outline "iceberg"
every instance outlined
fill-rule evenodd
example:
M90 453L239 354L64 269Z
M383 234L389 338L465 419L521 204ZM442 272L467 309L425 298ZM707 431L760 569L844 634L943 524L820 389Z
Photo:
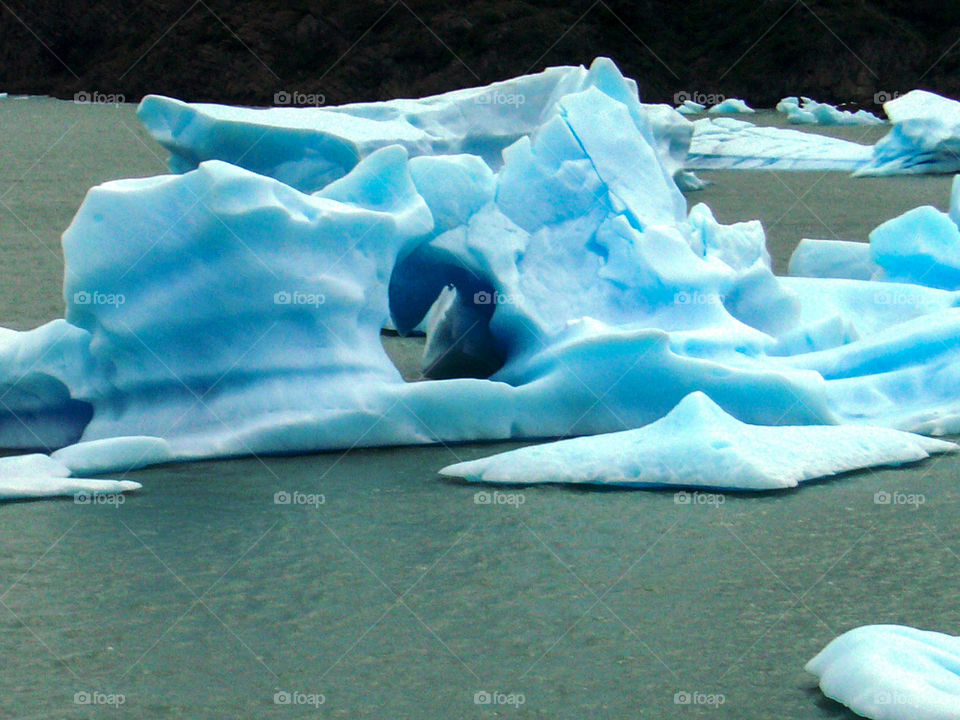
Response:
M892 126L890 132L875 144L871 158L855 174L862 176L872 176L907 173L952 173L960 170L960 103L924 90L914 90L886 102L883 106Z
M895 465L922 460L934 453L957 451L955 444L889 429L849 426L766 427L742 423L731 416L702 392L689 394L665 417L643 428L532 446L442 468L440 474L478 482L520 484L551 483L591 484L632 487L674 487L728 490L774 490L794 487L802 482L878 465Z
M153 94L144 98L136 112L152 136L171 153L169 164L173 172L181 173L196 169L202 161L219 160L277 179L304 192L314 192L344 175L372 152L390 145L402 145L411 157L466 154L478 156L496 170L502 164L501 153L509 145L538 128L562 96L583 91L594 82L598 71L580 66L562 66L481 87L468 88L419 99L406 99L328 107L293 107L249 108L185 102ZM664 150L663 161L675 172L681 171L692 132L691 124L670 106L640 104L635 81L620 76L617 99L628 104L634 120L651 145ZM597 68L611 62L600 58Z
M711 114L750 114L755 113L755 110L749 107L744 100L734 98L730 98L712 106L707 112Z
M686 164L690 170L729 169L815 170L837 170L851 172L858 170L870 160L874 149L870 146L818 134L774 127L764 127L742 120L727 118L703 118L694 122L694 131Z
M815 657L807 663L806 670L819 678L820 688L826 696L845 705L858 714L876 720L960 720L960 638L940 633L896 625L870 625L850 630L832 641Z
M830 104L818 102L806 97L788 97L781 100L776 107L777 111L786 115L789 122L793 124L812 124L829 126L836 125L877 125L884 124L884 120L865 110L860 110L853 112L840 110Z
M690 115L702 113L706 110L706 105L687 99L682 102L676 109L679 113L686 115Z
M125 480L120 481L71 477L70 468L45 454L29 454L0 458L0 500L19 500L43 497L75 497L79 503L88 503L95 495L113 495L142 488L139 483Z
M376 103L340 110L229 110L148 98L140 113L171 147L179 174L110 182L92 189L63 237L65 317L28 332L0 330L0 447L51 454L74 474L98 474L187 459L444 442L567 437L633 430L662 419L691 393L702 392L735 420L753 426L826 426L841 423L937 433L960 430L960 319L955 292L917 284L915 264L874 259L886 279L776 278L759 221L722 225L703 204L690 208L677 183L681 157L694 126L669 107L640 104L635 85L602 57L586 69L566 69L498 84L496 92L523 91L529 101L515 113L490 108L488 87L417 101ZM400 334L426 330L422 382L407 383L384 350L380 330L389 324ZM944 262L931 278L950 273L949 253L926 241L922 252ZM721 117L709 127L755 126ZM427 126L436 144L412 131ZM480 107L476 124L466 113Z
M950 208L946 214L931 206L918 207L881 224L870 233L869 243L803 239L794 252L789 263L789 275L825 278L844 278L896 282L954 291L960 290L960 198L960 175L953 181Z

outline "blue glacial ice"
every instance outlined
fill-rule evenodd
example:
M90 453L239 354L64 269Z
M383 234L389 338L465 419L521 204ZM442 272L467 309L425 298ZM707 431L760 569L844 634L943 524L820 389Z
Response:
M703 118L694 122L694 131L686 164L687 168L693 170L724 169L822 170L856 171L872 158L872 146L804 131L762 126L731 117Z
M30 454L0 458L0 500L18 500L42 497L78 497L82 500L87 500L94 495L113 495L141 488L139 483L125 480L85 479L81 477L72 477L70 468L55 459L43 454Z
M700 391L688 395L665 417L642 428L531 446L445 467L440 474L479 482L518 484L551 483L591 484L632 487L667 486L729 490L771 490L795 487L801 482L880 465L896 465L923 460L933 453L957 451L958 447L951 443L889 429L852 426L757 426L737 421Z
M954 291L960 289L960 228L957 223L960 218L960 175L953 180L949 212L945 213L931 206L920 206L883 223L870 233L869 243L804 239L795 250L789 264L789 275L804 277L842 278L896 282Z
M871 158L856 174L864 176L919 173L950 173L960 171L960 103L927 91L914 90L884 103L884 109L892 126L890 132L875 144Z
M806 97L793 97L783 98L776 106L777 111L786 115L789 122L793 124L810 124L830 126L835 125L878 125L883 124L884 120L865 110L859 110L855 112L841 110L829 104L818 102Z
M733 98L729 98L709 108L708 113L713 114L751 114L756 113L754 109L748 106L746 102L741 99Z
M960 312L952 291L906 283L774 276L759 221L720 225L705 204L689 208L676 182L679 155L692 126L671 108L640 104L635 85L603 58L588 69L568 69L496 86L501 91L546 87L547 99L514 104L514 126L477 91L419 101L366 105L358 117L378 118L365 146L348 122L294 120L306 109L281 113L284 122L266 128L256 123L275 112L244 110L226 121L222 112L152 98L141 111L149 120L175 108L170 146L223 150L239 162L244 142L265 142L272 152L246 154L260 172L223 161L174 153L184 173L107 183L91 190L64 237L66 317L29 332L0 331L0 447L53 452L75 473L111 472L169 460L411 444L598 434L638 428L665 417L686 395L700 390L734 419L754 425L874 425L933 433L960 432ZM426 372L442 379L406 384L384 351L379 332L389 321L401 333L427 327ZM434 118L431 127L441 133L447 118L460 117L460 137L487 138L466 148L449 131L436 149L417 141L388 143L402 104ZM480 128L472 136L466 108L480 107ZM883 272L908 269L894 258Z
M697 102L689 99L686 99L675 109L682 114L687 115L699 114L706 110L706 105Z
M806 670L819 678L820 688L825 695L845 705L858 714L876 720L960 720L960 638L940 633L896 625L871 625L853 629L836 638L806 665Z
M401 144L411 157L468 153L480 157L494 169L500 168L502 149L541 126L560 97L582 91L595 84L598 72L611 61L600 58L595 68L563 66L481 87L469 88L420 99L406 99L328 107L298 107L248 108L208 104L192 104L161 96L146 96L138 110L139 117L156 140L171 152L170 169L180 173L192 170L205 160L221 160L280 180L304 192L312 192L343 176L365 156L388 145ZM617 99L627 104L640 132L664 154L662 160L675 172L681 170L692 132L691 124L669 106L649 106L640 104L635 81L621 77L615 90Z

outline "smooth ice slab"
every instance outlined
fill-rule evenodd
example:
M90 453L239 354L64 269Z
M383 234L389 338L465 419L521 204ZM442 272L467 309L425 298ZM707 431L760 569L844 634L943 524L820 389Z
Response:
M141 484L131 481L98 480L70 477L70 469L62 463L48 456L40 454L33 454L0 458L0 500L18 500L36 498L79 496L120 493L139 489Z
M960 720L960 637L896 625L870 625L848 631L831 642L806 665L806 670L818 677L821 689L825 695L845 705L858 714L874 720Z
M738 490L768 490L794 487L800 482L879 465L894 465L921 460L934 453L956 451L957 445L889 429L845 426L791 426L769 427L745 424L732 417L702 392L689 394L664 418L643 428L534 446L442 468L441 474L489 483L563 483L616 485L632 487L653 486L701 487Z
M741 99L733 98L729 98L711 107L708 111L711 114L750 114L755 113L755 110L748 106L746 102Z
M871 146L813 133L773 127L761 127L745 121L728 117L724 118L703 118L694 122L694 131L686 167L693 170L716 169L834 170L854 171L870 160L873 151Z
M175 457L167 442L159 437L119 437L78 443L53 452L50 457L66 466L73 475L100 474L106 472L123 472L172 461Z
M777 111L786 115L789 122L793 124L812 124L829 126L840 125L877 125L885 123L882 119L865 110L859 110L855 112L841 110L830 104L818 102L806 97L788 97L781 100L776 107Z
M682 114L687 115L697 114L705 111L707 106L689 99L686 99L675 109Z

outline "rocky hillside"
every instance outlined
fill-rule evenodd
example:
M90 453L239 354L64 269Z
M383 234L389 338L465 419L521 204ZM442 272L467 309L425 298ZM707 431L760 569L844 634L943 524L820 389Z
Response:
M531 0L465 0L459 4L436 0L149 0L133 3L117 0L70 4L58 0L6 0L0 7L0 90L71 97L79 92L121 95L133 102L146 93L161 93L186 99L262 105L273 104L276 92L302 93L301 101L334 103L423 95L492 81L553 65L587 63L598 54L613 57L625 72L639 80L643 100L672 102L677 92L741 96L758 106L772 106L783 95L801 93L832 102L852 101L870 106L878 93L894 94L920 86L956 97L960 91L960 6L932 0L686 0L589 0L566 2Z

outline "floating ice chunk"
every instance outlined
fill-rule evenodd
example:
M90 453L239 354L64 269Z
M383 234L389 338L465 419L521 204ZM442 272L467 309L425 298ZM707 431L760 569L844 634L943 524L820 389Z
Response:
M870 161L857 171L857 175L883 175L907 173L948 173L960 170L960 103L927 91L914 90L883 104L892 127L890 132L875 144Z
M680 106L677 107L677 111L685 115L691 115L700 113L706 111L706 105L688 99L683 101Z
M69 496L81 494L113 494L139 489L141 484L131 481L96 480L70 477L70 469L62 463L46 455L34 454L0 458L0 500L16 500L36 498Z
M874 720L960 720L960 637L898 625L870 625L850 630L833 640L805 666L806 670L819 678L820 688L826 696L845 705L858 714Z
M495 483L574 483L629 486L672 486L734 490L768 490L794 487L800 482L879 465L896 465L925 459L932 453L956 451L955 444L887 429L838 426L768 427L744 424L729 415L702 392L689 394L665 418L640 429L532 446L443 468L439 473L472 481Z
M801 240L790 259L788 269L789 275L797 277L836 278L870 280L880 269L873 260L869 243L833 240L805 239Z
M882 119L865 110L859 110L855 112L844 111L826 103L820 103L806 97L788 97L780 101L776 107L777 111L787 115L788 121L793 124L842 125L876 125L885 123Z
M864 165L872 157L873 147L823 135L781 128L756 126L750 122L729 118L703 118L694 122L694 131L686 167L693 170L714 169L840 170L853 171Z
M882 271L877 278L901 282L915 283L937 288L953 290L960 289L960 229L950 216L931 206L923 206L911 210L878 226L870 235L870 247L872 258Z
M73 475L95 475L107 472L125 472L152 465L170 462L177 459L166 441L159 437L120 437L84 442L62 448L52 453L51 457L68 468Z
M755 113L755 110L749 107L746 102L740 99L733 98L729 98L711 107L707 112L711 114L750 114Z

